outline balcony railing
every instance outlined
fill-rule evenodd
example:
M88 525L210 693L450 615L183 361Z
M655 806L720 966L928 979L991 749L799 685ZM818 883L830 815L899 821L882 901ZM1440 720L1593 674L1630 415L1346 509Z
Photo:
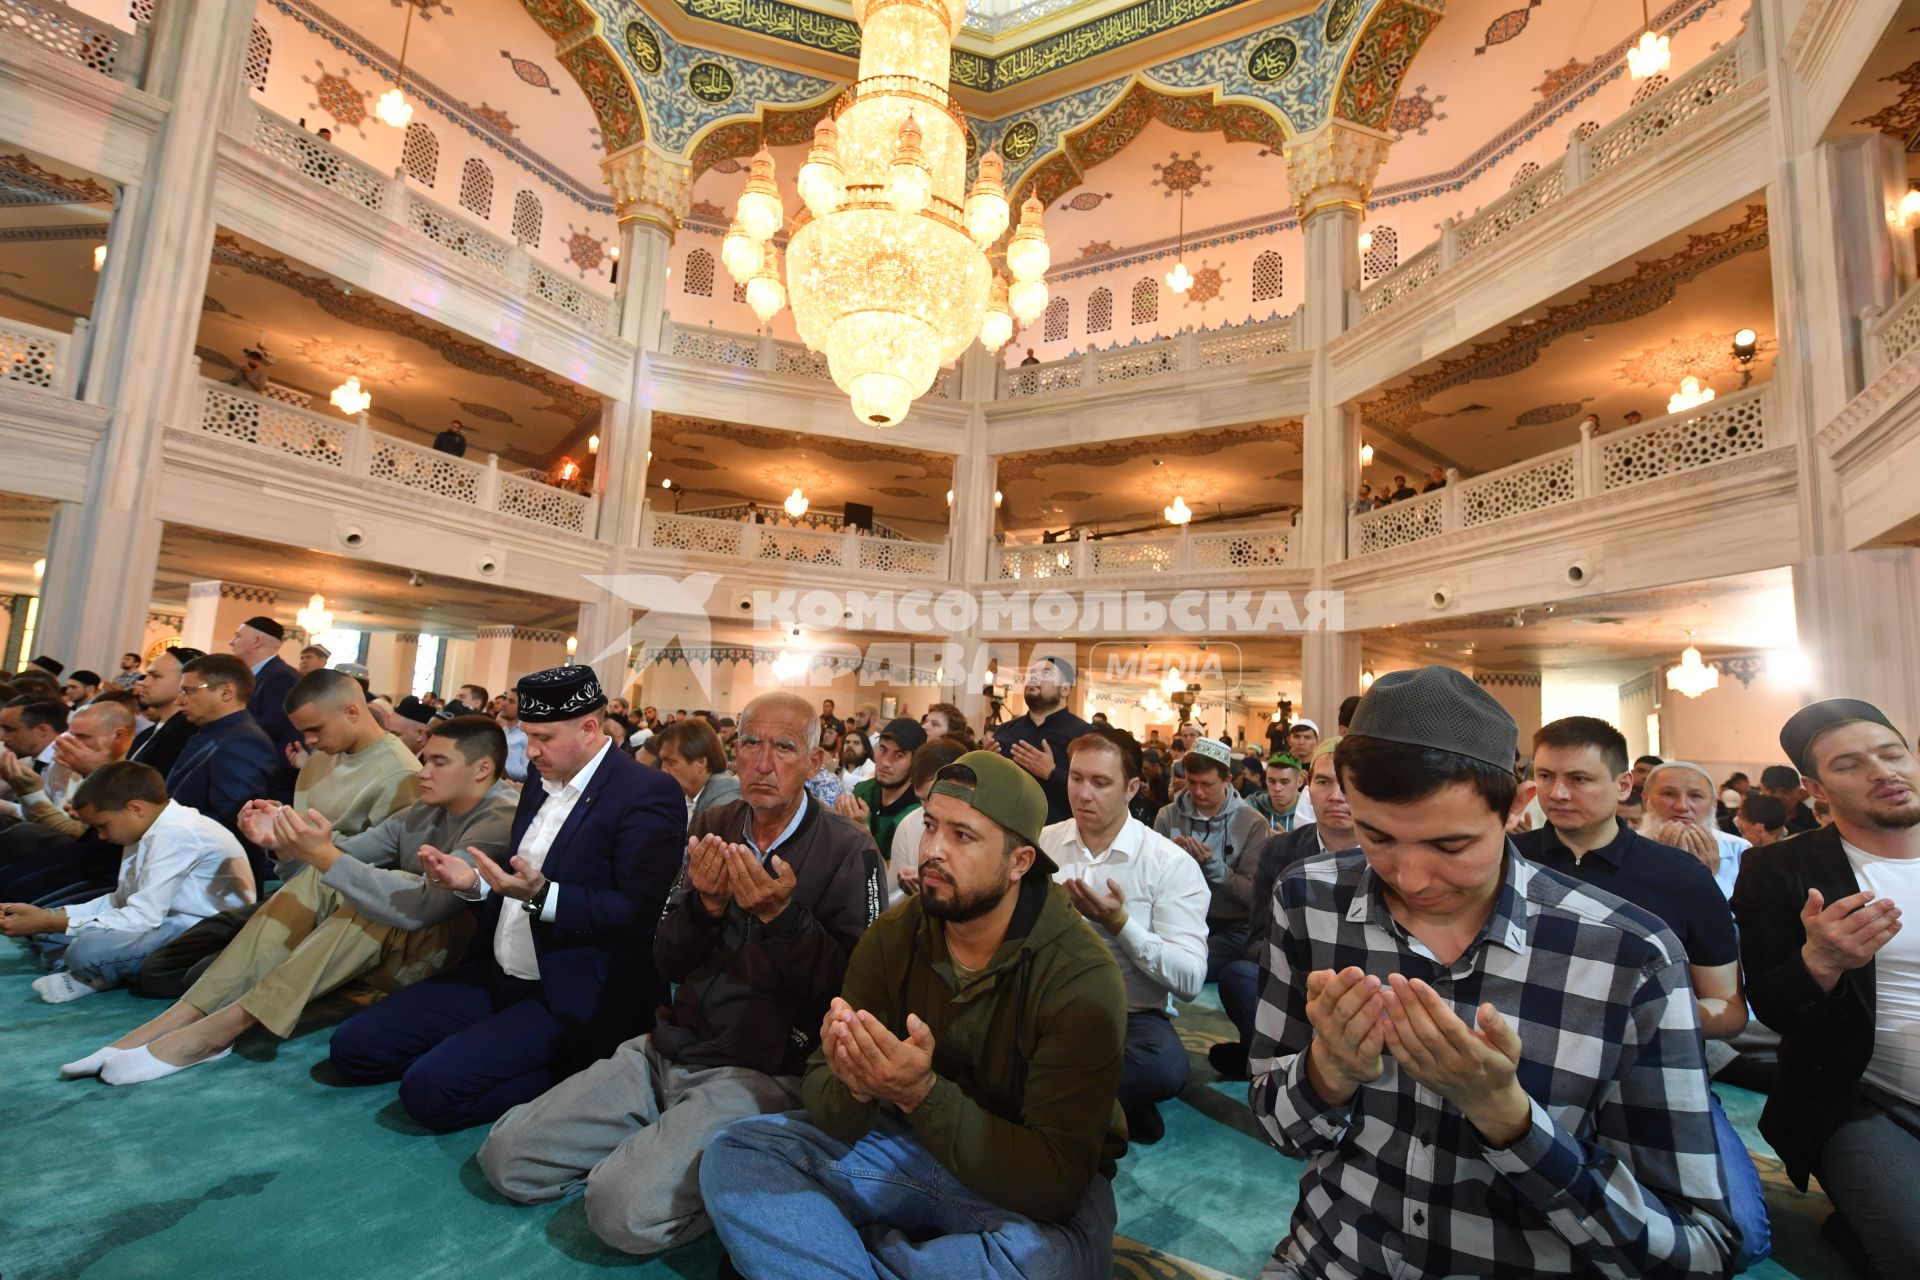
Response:
M811 510L797 518L788 515L779 504L758 504L749 502L695 510L684 514L712 519L755 523L777 527L839 532L849 529L842 514ZM887 539L911 540L895 529L877 523L869 528L853 527L865 536Z
M0 32L23 38L61 56L72 58L91 70L128 84L137 84L141 73L148 39L148 23L139 21L133 33L123 31L55 0L0 0Z
M75 396L79 377L79 352L83 349L86 319L75 319L75 333L66 334L10 319L0 319L0 383L10 388L23 387L67 398Z
M1184 370L1225 366L1287 354L1295 350L1295 315L1209 329L1191 330L1171 338L1100 350L1092 350L1063 359L1001 370L999 399L1024 398L1103 383L1126 382Z
M201 434L238 443L251 449L304 462L351 478L382 482L479 510L509 516L552 528L593 537L597 500L501 471L492 455L482 464L372 431L362 423L336 415L321 414L201 378L189 422Z
M1603 494L1620 493L1650 481L1712 465L1768 448L1768 388L1759 387L1719 398L1700 409L1652 420L1621 431L1596 437L1585 423L1579 444L1470 479L1454 481L1442 489L1349 518L1349 555L1360 556L1494 523Z
M1039 545L995 546L989 568L995 581L1020 581L1112 578L1147 574L1224 573L1248 570L1292 568L1295 531L1289 524L1211 532L1194 532L1187 528L1175 534L1095 539L1087 538Z
M1863 318L1863 356L1866 381L1870 382L1920 344L1920 284L1915 284L1883 313L1870 308Z
M1672 136L1692 131L1700 122L1722 108L1735 91L1761 73L1761 61L1751 30L1638 104L1613 123L1587 137L1573 136L1565 154L1468 219L1444 222L1440 240L1413 255L1359 293L1357 316L1372 316L1393 308L1457 264L1510 236L1586 182L1616 168Z
M593 331L612 332L615 320L612 298L571 281L531 257L523 246L499 237L478 224L411 190L401 177L387 175L293 123L256 105L250 146L325 187L343 195L371 211L388 216L441 249L500 279L514 292L567 313Z
M826 355L808 350L802 343L774 338L768 330L756 335L720 330L711 325L681 325L668 320L663 328L662 349L672 356L742 369L757 369L830 382L831 378ZM956 371L950 367L939 370L928 393L928 398L954 400Z
M914 578L943 579L947 575L948 545L872 536L848 530L835 532L759 524L741 520L661 512L648 508L642 523L641 546L647 549L715 556L756 564L793 564Z

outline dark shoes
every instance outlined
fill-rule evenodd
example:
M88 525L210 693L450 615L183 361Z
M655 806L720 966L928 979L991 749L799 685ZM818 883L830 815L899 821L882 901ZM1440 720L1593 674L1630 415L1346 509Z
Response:
M1208 1051L1208 1059L1211 1066L1224 1080L1245 1080L1249 1079L1248 1055L1246 1047L1238 1042L1223 1042L1211 1046Z
M1152 1145L1164 1138L1166 1130L1165 1121L1152 1103L1125 1111L1130 1142L1141 1145Z

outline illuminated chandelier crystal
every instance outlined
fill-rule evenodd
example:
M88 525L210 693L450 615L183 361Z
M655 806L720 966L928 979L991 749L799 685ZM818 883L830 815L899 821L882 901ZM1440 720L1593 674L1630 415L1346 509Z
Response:
M1671 64L1670 42L1669 37L1655 33L1645 0L1643 0L1643 32L1634 45L1629 47L1627 55L1631 79L1642 80L1667 72Z
M1692 699L1696 699L1706 692L1717 688L1720 681L1720 672L1718 668L1704 663L1698 649L1690 644L1682 653L1680 664L1666 671L1666 686Z
M363 390L357 376L350 376L344 383L332 390L329 399L334 406L350 416L365 412L371 401L370 393Z
M862 32L858 81L818 125L797 182L803 204L785 249L785 286L773 240L785 223L770 152L756 155L721 257L764 323L790 303L799 336L810 350L825 353L833 382L849 395L857 417L879 426L893 426L976 337L996 351L1011 338L1013 318L1027 324L1041 315L1049 299L1043 278L1050 261L1038 201L1029 199L1007 250L1008 280L997 278L987 252L1009 226L1002 157L991 151L981 157L972 189L966 188L966 120L948 92L951 45L966 16L964 0L854 0L853 15Z
M1179 525L1188 524L1192 518L1192 512L1185 502L1182 496L1176 495L1171 504L1163 508L1163 515L1170 524Z
M383 123L397 129L405 129L412 119L414 106L406 100L403 90L406 62L414 5L408 4L403 31L403 38L397 74L394 87L381 95L376 104L374 114Z
M1690 374L1683 378L1679 390L1670 397L1667 408L1669 414L1685 412L1713 400L1716 394L1712 388L1704 386L1698 377Z
M306 607L297 611L296 620L299 626L311 636L316 636L332 629L334 615L326 606L325 597L316 591L310 598Z

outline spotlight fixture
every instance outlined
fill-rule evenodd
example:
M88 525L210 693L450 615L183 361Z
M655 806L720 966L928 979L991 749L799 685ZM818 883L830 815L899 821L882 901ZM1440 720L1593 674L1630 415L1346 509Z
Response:
M1363 468L1372 465L1375 455L1373 446L1370 444L1363 444L1360 449L1360 462Z
M1003 499L1003 495L1001 491L996 489L993 495L993 504L996 509L1002 506Z
M1375 682L1376 677L1374 673L1371 669L1367 669L1362 672L1360 680L1360 684L1363 694L1369 691Z
M1757 332L1749 327L1740 329L1733 337L1732 354L1741 365L1751 364L1757 353Z
M591 455L597 455L600 447L600 438L597 434L589 435L587 443L587 452Z

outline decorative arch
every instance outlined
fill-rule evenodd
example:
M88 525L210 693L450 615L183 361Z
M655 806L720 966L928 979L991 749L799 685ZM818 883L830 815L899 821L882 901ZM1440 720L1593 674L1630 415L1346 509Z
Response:
M521 0L529 15L554 39L557 59L588 99L599 124L603 149L609 156L644 140L648 134L638 92L607 38L602 18L583 0Z
M1332 97L1332 116L1384 132L1407 70L1442 15L1429 0L1389 0L1375 10L1341 66Z
M1064 136L1057 150L1034 165L1017 182L1010 198L1016 210L1030 193L1048 205L1083 182L1086 171L1116 155L1141 134L1149 123L1156 121L1185 132L1217 132L1230 141L1257 141L1279 151L1288 137L1288 124L1272 107L1234 100L1221 101L1211 88L1188 93L1172 91L1138 77L1105 112Z
M818 101L796 107L761 104L756 118L717 122L697 137L690 151L691 180L696 182L705 171L724 161L750 157L764 145L770 147L807 145L811 142L815 125L830 112L841 94L837 91Z

